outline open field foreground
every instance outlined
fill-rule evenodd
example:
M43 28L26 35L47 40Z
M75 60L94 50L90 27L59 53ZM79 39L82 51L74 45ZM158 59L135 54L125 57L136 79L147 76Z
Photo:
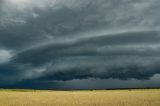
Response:
M149 90L105 90L99 91L101 90L89 91L33 91L27 90L29 91L21 90L15 90L17 91L11 90L0 90L0 106L160 106L160 90L158 89L151 89Z

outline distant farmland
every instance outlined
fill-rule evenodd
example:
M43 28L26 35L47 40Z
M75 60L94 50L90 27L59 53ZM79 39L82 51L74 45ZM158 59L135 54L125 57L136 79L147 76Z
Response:
M133 90L103 90L83 91L50 91L28 90L0 90L0 106L160 106L160 89L143 89L135 90L137 89Z

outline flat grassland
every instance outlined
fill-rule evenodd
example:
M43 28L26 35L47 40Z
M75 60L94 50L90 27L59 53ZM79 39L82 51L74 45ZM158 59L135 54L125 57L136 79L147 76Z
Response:
M47 91L29 90L0 90L0 106L160 106L160 89L141 89L139 90L103 90L83 91Z

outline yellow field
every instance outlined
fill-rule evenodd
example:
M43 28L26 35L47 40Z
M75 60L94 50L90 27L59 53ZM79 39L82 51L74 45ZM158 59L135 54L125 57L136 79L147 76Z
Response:
M160 106L160 90L158 89L155 89L151 90L113 90L93 91L18 91L4 90L0 90L0 106Z

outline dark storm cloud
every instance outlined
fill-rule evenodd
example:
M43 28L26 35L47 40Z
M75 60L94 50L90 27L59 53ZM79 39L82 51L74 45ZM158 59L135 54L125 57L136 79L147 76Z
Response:
M2 86L7 80L7 83L17 83L22 82L22 85L35 83L33 81L39 81L38 83L58 80L59 81L65 81L79 79L97 78L102 79L110 79L108 78L127 80L134 78L140 80L145 79L149 79L153 76L160 73L160 69L159 65L160 61L159 54L160 56L160 20L159 9L160 2L157 0L83 0L39 0L39 2L31 0L1 0L0 3L0 77Z
M82 31L89 32L89 30L98 29L107 29L118 27L123 27L122 25L123 23L124 27L129 27L134 25L138 25L137 27L141 24L149 24L142 21L149 21L147 20L153 21L155 17L149 16L145 19L140 15L142 11L145 17L146 14L153 15L152 14L146 13L148 8L144 7L146 9L145 11L141 10L137 10L132 3L125 1L110 0L90 1L92 0L83 1L79 2L75 0L64 1L62 0L56 4L52 6L48 6L48 4L45 8L45 3L43 8L38 7L33 1L29 0L30 1L32 5L27 8L27 7L23 10L20 11L19 8L15 8L14 10L6 4L2 6L1 19L1 25L3 26L1 29L1 33L5 36L1 36L1 45L3 45L9 47L11 46L12 48L18 46L18 47L23 45L30 46L27 42L33 43L42 42L46 39L47 40L51 38L55 39L58 38L63 37L66 39L72 35L76 37L77 33L81 33ZM140 6L147 5L148 1L146 4L142 2L144 0L141 0L140 5L139 3ZM124 10L129 7L132 8L127 11ZM140 2L133 1L135 2L135 5ZM8 0L13 2L15 0ZM51 1L47 0L49 1L45 1L50 3ZM77 5L73 5L74 2ZM10 37L10 40L8 40L8 37ZM69 36L66 38L67 34ZM18 40L20 42L15 42ZM136 13L131 13L131 12L135 12ZM122 12L121 14L118 12ZM125 22L123 22L123 18ZM39 6L41 3L40 1ZM52 1L55 2L57 1ZM152 24L155 22L151 23Z

